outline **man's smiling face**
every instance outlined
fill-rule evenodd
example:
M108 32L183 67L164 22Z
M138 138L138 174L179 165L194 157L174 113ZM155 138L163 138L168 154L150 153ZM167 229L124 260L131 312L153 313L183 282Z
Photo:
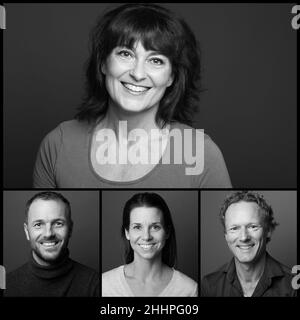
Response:
M47 266L56 262L65 252L67 248L72 229L72 224L69 217L67 216L65 204L59 200L46 200L38 199L33 201L29 208L28 213L27 221L24 225L25 234L27 239L30 243L33 252L33 256L37 263Z
M234 203L229 206L225 214L225 239L236 260L241 263L254 263L266 252L266 245L267 231L264 224L264 217L258 205L252 202L239 201L241 202Z

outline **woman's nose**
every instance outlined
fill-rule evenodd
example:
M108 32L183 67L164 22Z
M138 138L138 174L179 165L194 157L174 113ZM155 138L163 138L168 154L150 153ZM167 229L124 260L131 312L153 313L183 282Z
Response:
M143 240L147 240L151 239L151 234L149 229L144 229L143 234Z
M144 80L146 76L145 73L145 67L143 62L141 61L136 61L132 69L131 69L129 73L132 78L136 81L138 82Z

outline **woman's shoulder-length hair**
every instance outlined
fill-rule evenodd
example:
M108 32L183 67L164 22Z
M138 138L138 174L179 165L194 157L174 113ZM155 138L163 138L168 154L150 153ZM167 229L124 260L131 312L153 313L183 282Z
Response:
M130 214L133 209L139 207L153 207L159 209L162 214L163 218L163 226L168 235L164 246L162 252L162 262L170 267L174 267L177 259L177 254L176 239L175 230L170 211L164 199L159 195L155 193L146 192L136 194L129 199L126 203L123 210L123 217L121 231L121 235L125 245L125 249L124 256L126 265L134 260L134 253L129 242L126 237L125 230L129 231L130 221Z
M168 57L172 66L173 84L167 88L159 106L155 121L163 125L175 121L191 125L193 115L197 111L200 89L200 56L199 47L194 34L186 22L164 7L153 4L125 4L107 12L99 18L90 35L90 55L86 65L86 74L85 93L81 104L75 117L79 120L86 120L90 122L96 122L106 114L109 96L105 84L105 76L101 70L101 66L105 63L107 58L114 48L118 46L133 48L136 42L140 41L146 50L156 51Z

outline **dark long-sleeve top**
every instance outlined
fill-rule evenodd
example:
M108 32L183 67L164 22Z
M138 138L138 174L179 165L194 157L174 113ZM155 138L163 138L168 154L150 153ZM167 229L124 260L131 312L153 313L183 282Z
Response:
M6 289L4 293L5 296L24 297L99 297L100 295L99 276L97 272L92 269L77 262L69 258L68 253L59 263L49 266L42 266L38 264L31 255L29 261L14 271L8 274L7 278Z

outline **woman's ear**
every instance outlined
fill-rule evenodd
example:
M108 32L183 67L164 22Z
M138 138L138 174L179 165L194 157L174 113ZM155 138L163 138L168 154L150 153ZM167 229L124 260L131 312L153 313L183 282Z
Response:
M125 235L127 240L129 240L129 234L127 230L125 228Z
M174 79L173 74L171 74L169 79L167 83L167 87L171 86L173 82Z
M168 228L166 231L166 238L167 240L170 236L170 230Z
M102 63L101 66L101 71L105 76L106 74L106 67L105 63Z

